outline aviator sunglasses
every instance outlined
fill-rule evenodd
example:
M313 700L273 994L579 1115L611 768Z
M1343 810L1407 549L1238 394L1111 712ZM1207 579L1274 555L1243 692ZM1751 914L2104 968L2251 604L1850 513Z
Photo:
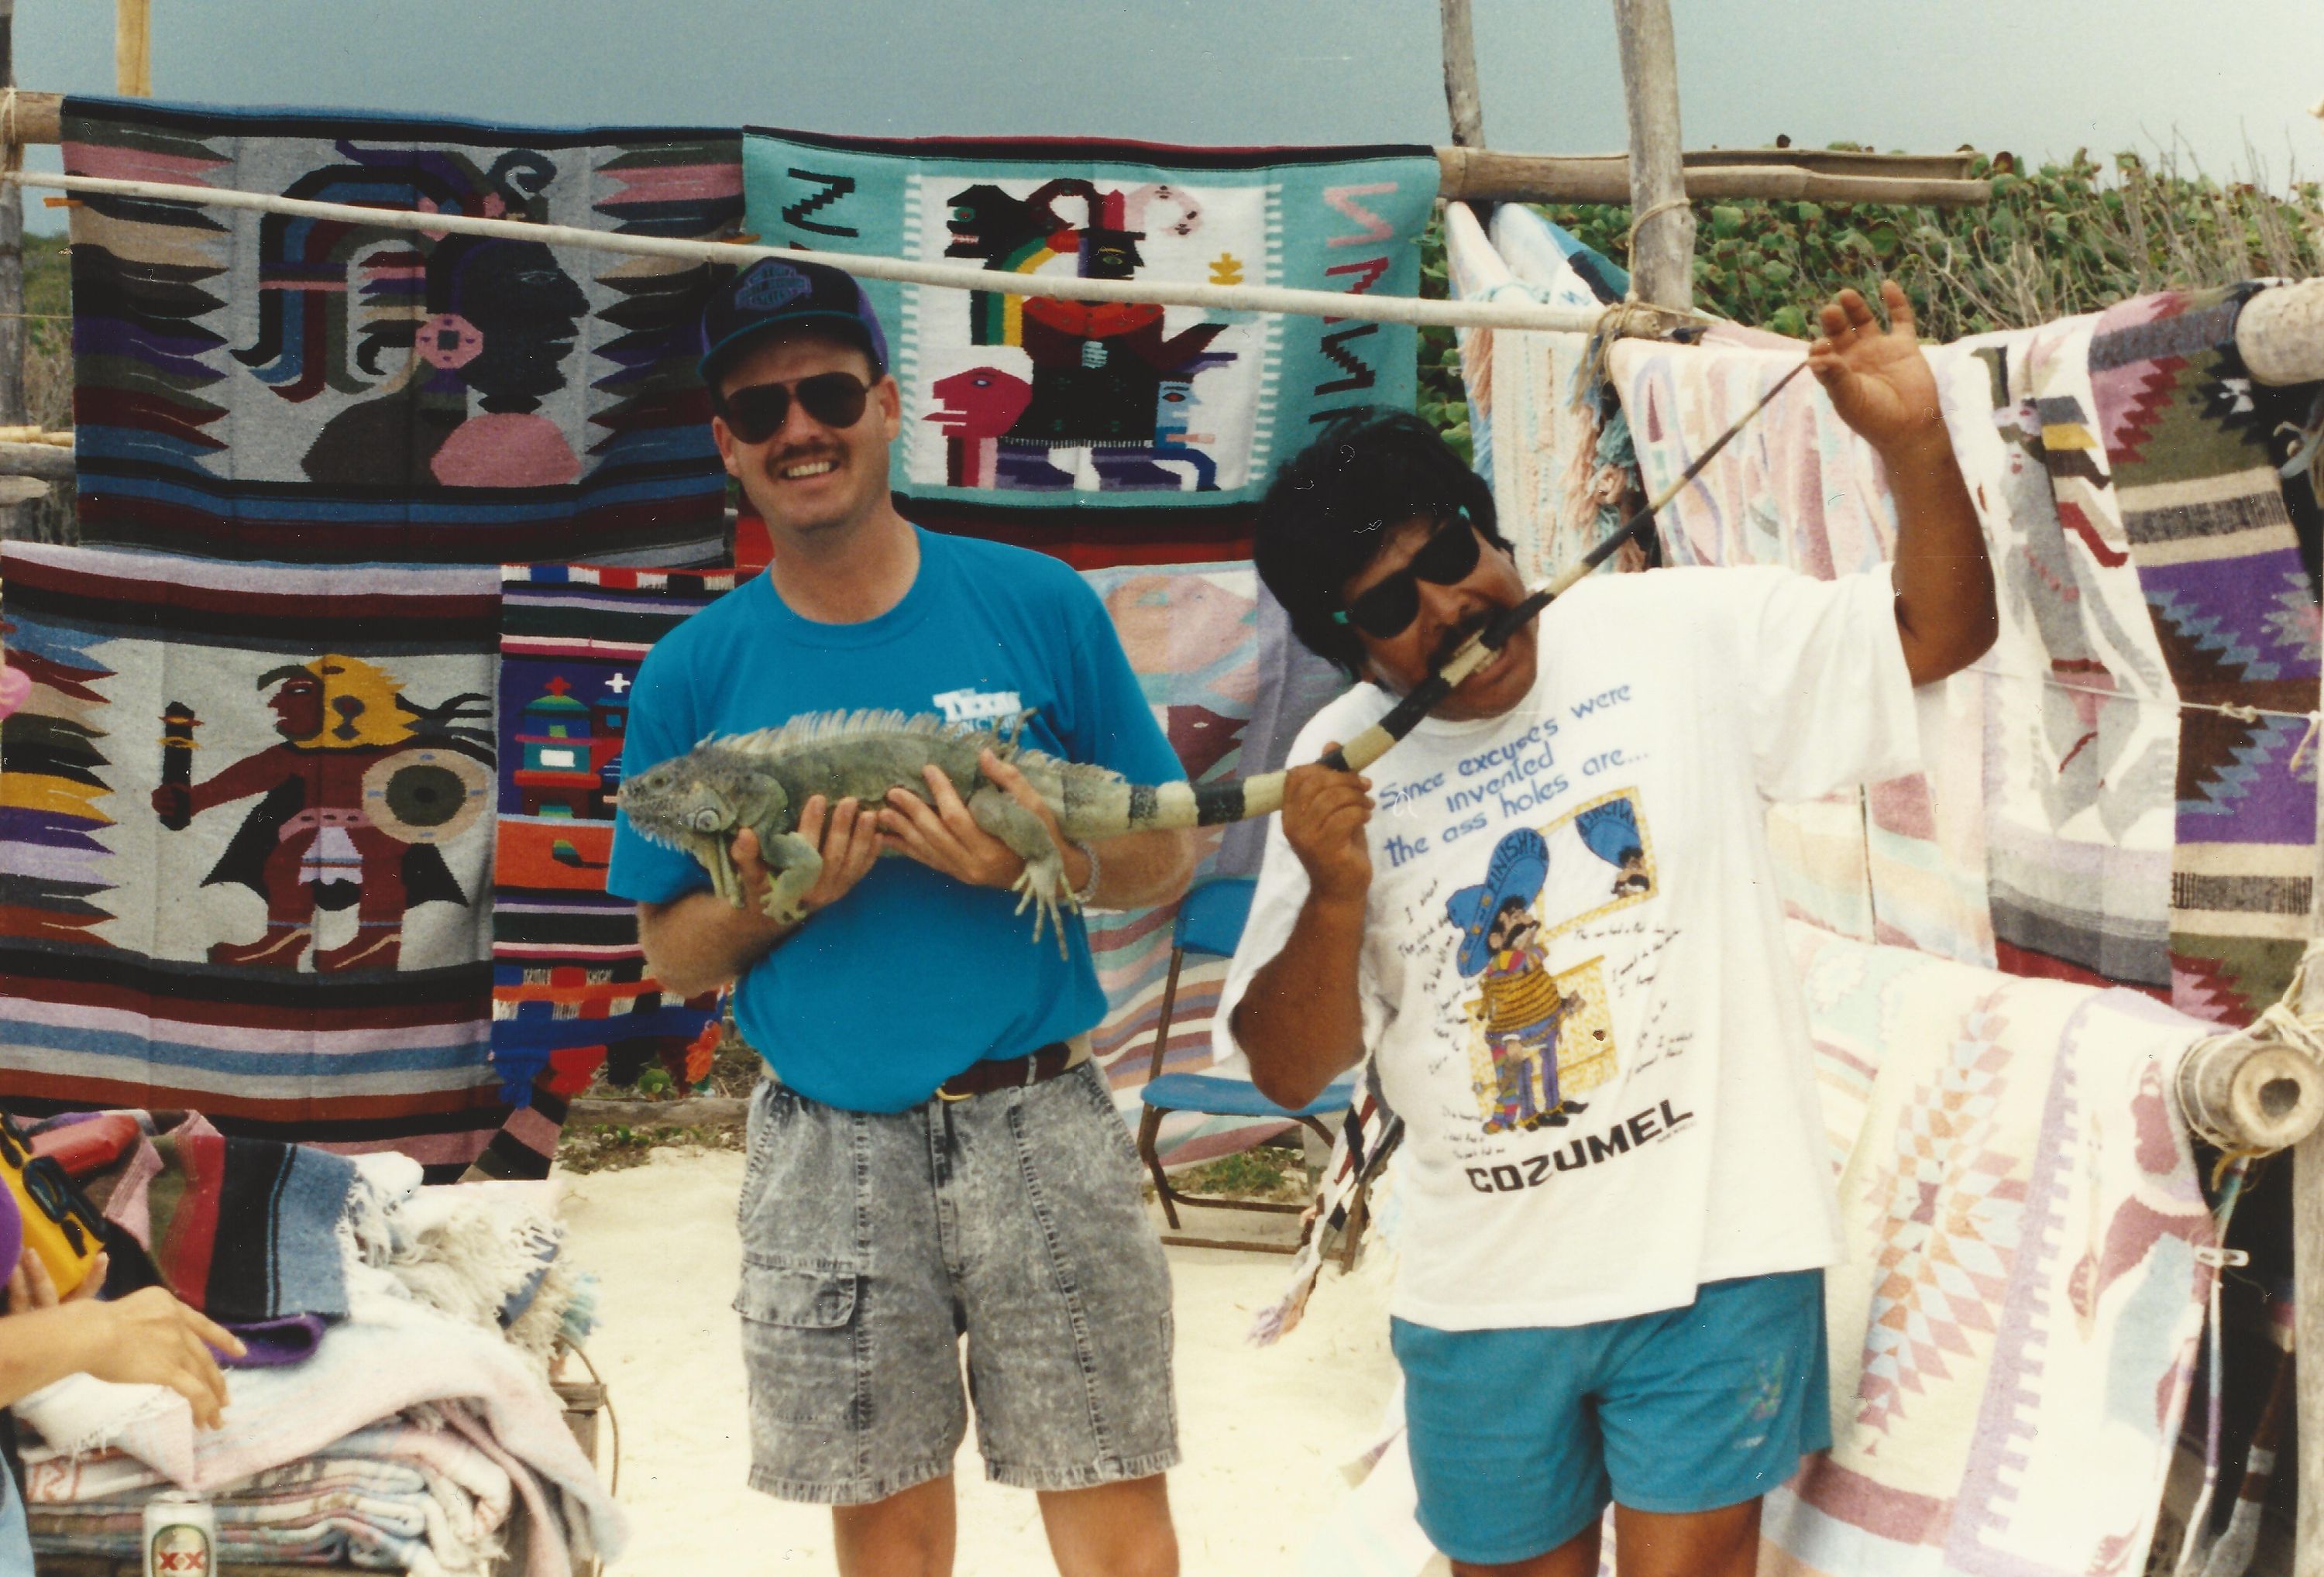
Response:
M1442 586L1455 585L1474 571L1480 556L1480 540L1465 515L1456 514L1439 526L1404 566L1370 586L1333 615L1333 622L1352 625L1378 640L1390 640L1406 629L1419 613L1418 580Z
M826 428L840 429L853 427L864 414L869 389L857 376L841 370L805 377L790 383L772 383L754 385L714 399L715 408L738 440L752 444L763 443L782 429L794 398L811 418Z

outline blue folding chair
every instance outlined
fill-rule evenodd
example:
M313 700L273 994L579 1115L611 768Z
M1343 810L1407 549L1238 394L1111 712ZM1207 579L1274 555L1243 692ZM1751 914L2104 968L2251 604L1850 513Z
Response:
M1174 925L1173 946L1148 1080L1141 1093L1144 1108L1136 1148L1151 1172L1169 1227L1179 1228L1179 1204L1296 1214L1307 1208L1303 1204L1189 1195L1173 1190L1158 1157L1156 1141L1165 1115L1183 1111L1214 1116L1296 1120L1318 1135L1329 1148L1334 1137L1321 1120L1345 1111L1353 1099L1354 1075L1333 1083L1306 1105L1295 1110L1276 1105L1247 1080L1216 1075L1162 1073L1182 966L1188 953L1231 957L1247 920L1256 883L1251 878L1222 878L1194 887L1183 900ZM1296 1253L1298 1245L1164 1235L1165 1243L1282 1253ZM1363 1198L1360 1190L1351 1205L1342 1262L1351 1262L1362 1224Z

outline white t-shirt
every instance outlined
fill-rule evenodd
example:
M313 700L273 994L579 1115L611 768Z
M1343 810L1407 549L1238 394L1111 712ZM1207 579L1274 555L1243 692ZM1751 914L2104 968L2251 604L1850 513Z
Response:
M1360 977L1367 1040L1387 1099L1408 1128L1399 1161L1406 1207L1393 1314L1439 1329L1575 1325L1685 1305L1708 1281L1828 1266L1840 1257L1839 1221L1798 985L1786 949L1765 832L1765 806L1915 770L1917 719L1886 571L1826 582L1757 567L1669 570L1584 581L1542 617L1536 685L1509 714L1473 722L1427 720L1373 767L1372 878ZM1227 1020L1254 973L1282 948L1309 887L1277 820L1217 1021L1222 1050L1237 1050ZM1291 760L1308 760L1384 715L1391 698L1365 685L1327 706L1302 732Z

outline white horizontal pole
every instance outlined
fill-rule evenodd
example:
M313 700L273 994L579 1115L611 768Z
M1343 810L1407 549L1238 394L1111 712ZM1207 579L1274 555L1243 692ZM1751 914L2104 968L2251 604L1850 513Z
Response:
M819 263L869 278L945 288L1078 300L1178 305L1232 313L1274 313L1440 327L1590 332L1598 328L1605 311L1556 308L1528 302L1452 301L1262 286L1223 286L1156 279L1112 280L1006 272L962 264L719 242L625 235L571 226L346 205L210 187L22 171L0 171L0 180L75 193L183 202L205 207L276 213L375 228L480 235L692 262L742 263L764 257ZM1628 318L1645 323L1647 316L1634 309Z

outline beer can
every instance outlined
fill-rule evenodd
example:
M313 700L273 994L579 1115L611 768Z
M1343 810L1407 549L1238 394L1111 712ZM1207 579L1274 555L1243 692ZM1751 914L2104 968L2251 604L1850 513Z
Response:
M215 1569L216 1524L214 1509L197 1495L172 1491L155 1495L146 1505L143 1515L143 1577L212 1577Z

